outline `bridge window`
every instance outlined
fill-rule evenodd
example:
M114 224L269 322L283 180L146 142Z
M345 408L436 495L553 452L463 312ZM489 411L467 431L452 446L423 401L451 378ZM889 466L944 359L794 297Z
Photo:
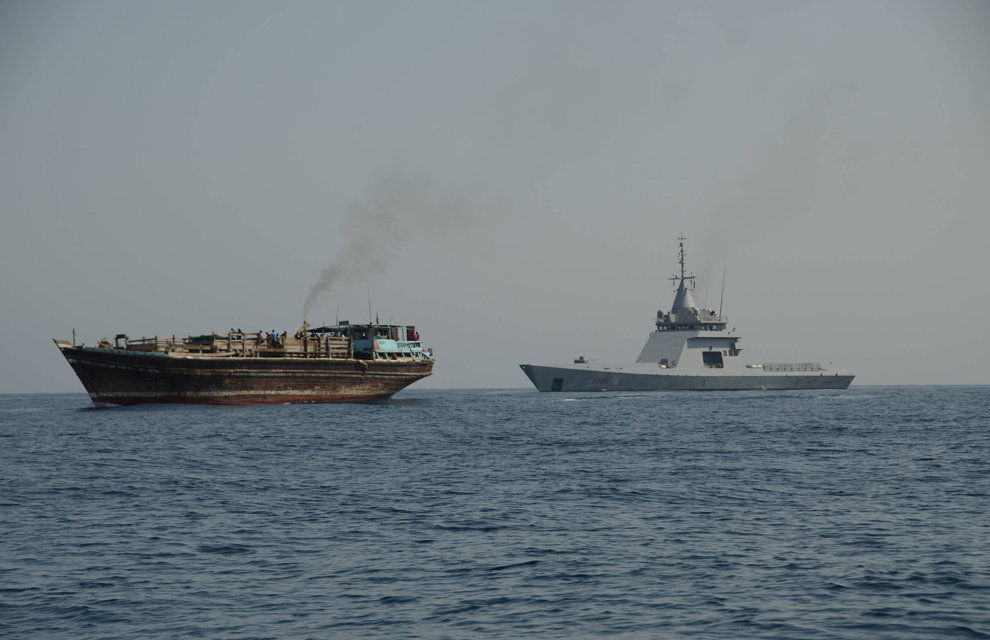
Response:
M721 351L704 351L702 354L703 362L706 367L717 368L721 368L724 366L723 359L723 355Z

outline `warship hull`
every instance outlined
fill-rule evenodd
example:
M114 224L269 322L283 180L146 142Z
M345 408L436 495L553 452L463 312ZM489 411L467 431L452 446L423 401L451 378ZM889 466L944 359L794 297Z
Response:
M673 371L661 373L618 371L611 369L576 368L560 366L522 364L521 369L540 392L661 391L711 391L842 389L848 388L855 376L848 372L827 370L810 373L791 372L787 373L745 373L737 372L722 374L674 373Z
M352 402L387 398L416 381L432 374L433 362L316 358L193 356L59 345L60 349L94 402L127 405L148 403L248 404L306 402Z

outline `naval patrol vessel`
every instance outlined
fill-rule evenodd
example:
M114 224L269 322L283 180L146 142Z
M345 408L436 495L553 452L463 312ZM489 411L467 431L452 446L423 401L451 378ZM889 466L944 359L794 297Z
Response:
M692 296L696 276L685 273L684 235L680 235L679 240L679 273L670 278L676 285L676 292L670 312L658 311L655 326L635 363L603 363L579 357L571 363L541 365L525 364L519 365L539 391L564 392L605 391L754 390L846 389L854 378L853 371L826 368L818 363L770 363L746 364L741 357L740 336L727 328L727 318L712 309L697 308Z

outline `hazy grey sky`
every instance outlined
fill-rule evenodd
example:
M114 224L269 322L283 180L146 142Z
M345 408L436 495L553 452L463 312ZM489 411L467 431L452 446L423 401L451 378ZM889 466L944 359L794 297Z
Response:
M322 270L353 247L355 232L381 243L367 283L354 274L315 302L309 320L366 319L368 291L380 318L416 324L437 353L436 375L416 386L528 386L516 364L586 357L629 362L638 354L657 308L670 307L676 233L687 234L689 267L701 276L695 298L715 305L723 266L728 266L725 311L742 335L747 361L815 360L857 370L857 383L990 383L990 347L982 332L990 313L988 240L990 184L990 2L888 2L310 2L5 2L0 14L0 392L83 390L49 338L77 335L88 343L112 335L186 334L231 327L295 329L302 321L303 301Z

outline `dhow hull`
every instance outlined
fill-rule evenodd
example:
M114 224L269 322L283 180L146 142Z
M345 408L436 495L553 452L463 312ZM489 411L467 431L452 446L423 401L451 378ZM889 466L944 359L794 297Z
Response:
M149 403L241 404L278 404L300 402L352 402L387 398L414 382L431 374L433 361L417 362L341 359L194 357L176 357L171 355L78 347L59 347L94 402L127 405Z

